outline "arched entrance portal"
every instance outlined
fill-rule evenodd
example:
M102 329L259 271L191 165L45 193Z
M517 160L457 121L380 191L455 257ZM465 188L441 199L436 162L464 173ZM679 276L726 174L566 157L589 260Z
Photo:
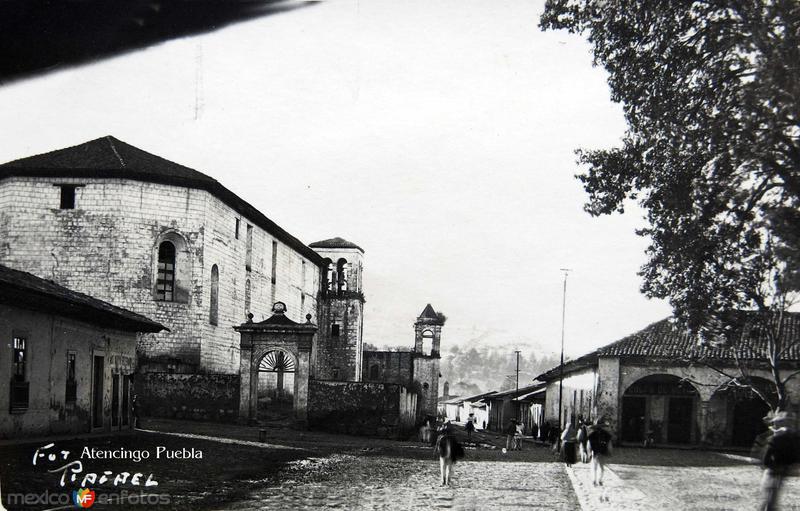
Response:
M275 419L284 421L288 420L301 427L305 425L307 416L310 357L313 337L317 329L310 321L311 315L306 315L306 323L297 323L285 316L286 306L281 302L275 302L272 317L258 323L250 321L235 328L241 335L240 354L240 419L253 424L260 419L267 420Z
M258 399L256 415L259 421L287 421L293 418L295 391L294 393L295 375L297 365L295 359L289 352L282 350L274 350L266 353L259 363L258 370Z
M756 437L767 429L763 419L770 410L769 405L749 387L730 383L716 390L710 401L710 409L712 413L709 426L708 441L713 444L746 447L752 446ZM752 378L751 383L768 399L776 400L776 395L773 384L762 378Z
M623 442L642 443L650 436L656 444L687 444L695 442L696 432L696 413L699 396L695 388L689 383L673 375L657 374L639 379L626 390L622 399L621 433Z

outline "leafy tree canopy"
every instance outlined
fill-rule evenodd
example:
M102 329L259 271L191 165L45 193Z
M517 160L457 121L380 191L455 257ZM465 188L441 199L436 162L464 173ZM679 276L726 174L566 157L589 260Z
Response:
M697 331L710 318L739 307L755 307L765 311L785 308L786 293L800 288L800 79L800 2L789 0L662 1L658 0L548 0L539 25L544 29L564 29L586 36L593 47L594 62L607 69L612 100L622 104L628 127L620 148L578 151L579 162L586 171L578 176L590 197L584 208L593 216L623 211L627 200L637 200L646 212L649 226L638 233L652 240L647 250L648 261L641 270L645 295L670 299L676 314Z

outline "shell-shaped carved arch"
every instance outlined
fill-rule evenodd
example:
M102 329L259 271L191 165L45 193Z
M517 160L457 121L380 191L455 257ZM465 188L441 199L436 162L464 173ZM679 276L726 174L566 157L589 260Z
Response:
M291 373L296 372L297 367L293 356L290 354L282 350L274 350L266 353L259 363L259 372L270 372Z

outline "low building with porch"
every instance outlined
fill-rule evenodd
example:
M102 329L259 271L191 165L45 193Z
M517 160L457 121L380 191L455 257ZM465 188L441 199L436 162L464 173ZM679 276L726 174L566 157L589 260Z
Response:
M539 425L541 414L541 406L543 402L541 390L545 388L545 384L538 383L515 389L499 392L487 396L483 399L488 405L488 422L487 429L502 432L507 428L512 419L520 421L524 424L526 434L531 433L533 424Z
M746 368L753 386L768 396L774 387L766 358L767 337L747 322L748 313L743 313L739 335L741 348L735 353L729 347L698 344L695 338L671 317L652 324L638 332L564 364L563 371L556 367L538 376L538 380L546 383L545 420L555 425L583 418L603 418L611 425L620 443L637 444L650 437L655 444L685 445L750 446L757 435L765 429L763 419L770 407L748 387L739 385L730 376L741 375L736 361ZM780 364L785 378L800 367L800 313L787 313L784 318L784 346L788 346L781 357ZM800 380L792 377L787 384L790 408L797 412L800 401Z
M497 393L496 390L484 393L463 397L454 397L443 402L444 410L446 419L455 422L463 422L472 421L477 429L484 429L488 424L489 420L487 398Z
M0 335L3 340L0 350L0 421L0 438L17 438L38 435L119 431L132 428L132 381L136 366L137 333L157 333L166 328L145 317L24 272L0 265Z

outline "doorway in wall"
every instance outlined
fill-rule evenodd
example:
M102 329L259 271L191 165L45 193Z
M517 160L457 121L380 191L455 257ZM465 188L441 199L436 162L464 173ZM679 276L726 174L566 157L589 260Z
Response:
M294 415L295 381L296 364L293 355L285 351L278 350L267 352L259 364L258 381L258 392L257 417L260 422L287 422L292 420Z
M92 388L92 428L99 428L103 427L104 418L103 411L104 377L104 356L95 355L93 361Z

